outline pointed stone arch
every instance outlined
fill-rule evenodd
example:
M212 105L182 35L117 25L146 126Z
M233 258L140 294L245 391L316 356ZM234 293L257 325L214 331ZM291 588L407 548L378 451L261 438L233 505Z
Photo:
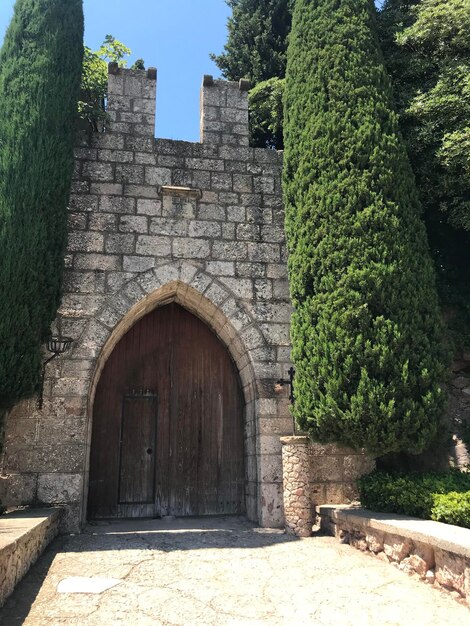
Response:
M135 276L125 283L119 291L111 295L88 324L75 346L73 356L94 363L94 370L90 380L87 405L87 465L85 469L85 479L88 475L88 469L94 396L103 367L117 344L133 325L155 308L176 302L207 324L227 349L238 371L245 403L244 411L245 425L247 482L247 509L249 517L256 521L259 517L259 505L257 496L259 472L257 458L259 428L257 422L257 378L250 352L265 345L266 339L253 318L227 287L199 267L186 262L165 264ZM83 511L85 511L88 492L88 480L84 480Z

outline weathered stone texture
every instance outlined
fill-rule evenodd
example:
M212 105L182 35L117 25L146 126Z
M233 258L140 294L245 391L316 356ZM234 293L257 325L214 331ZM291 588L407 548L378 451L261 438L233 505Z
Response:
M470 605L470 531L449 525L410 518L408 524L406 516L397 516L370 512L363 509L340 507L321 506L316 508L319 514L320 528L356 548L376 555L382 561L392 564L403 572L416 575L423 581L452 593L454 597Z
M99 369L120 336L151 308L176 300L205 321L224 342L237 365L246 402L247 509L251 518L266 526L283 526L280 436L289 431L289 408L285 398L274 394L275 383L290 367L289 332L290 310L286 268L280 178L282 162L280 153L248 147L248 95L235 83L214 81L201 89L201 143L154 139L155 83L152 72L115 69L110 76L109 99L110 126L105 133L83 134L77 138L75 178L69 204L71 216L63 299L60 314L62 331L74 339L74 348L47 367L43 411L39 413L31 406L24 419L31 420L31 426L9 416L6 426L7 438L1 469L12 494L18 493L17 502L61 502L69 507L70 530L78 528L86 513L76 513L84 505L80 480L86 490L93 394ZM64 422L64 405L76 402L72 422ZM270 408L259 412L259 401L270 400ZM258 425L263 419L263 435Z
M0 520L0 607L2 607L6 599L13 591L16 585L23 577L51 541L59 533L59 524L62 511L58 509L16 512L3 516Z
M282 448L285 524L287 532L300 536L310 536L314 520L314 507L323 504L337 504L350 503L358 498L357 479L375 468L375 460L363 452L331 444L321 444L313 442L306 436L281 437ZM369 542L373 547L369 548L375 551L381 540L372 535L367 539L360 536L358 547L364 550L368 550ZM379 550L383 549L383 541Z

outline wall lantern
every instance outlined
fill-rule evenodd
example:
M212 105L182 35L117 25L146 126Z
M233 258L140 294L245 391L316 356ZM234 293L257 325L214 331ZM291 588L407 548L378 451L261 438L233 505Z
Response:
M294 386L295 370L292 366L288 371L289 379L280 379L277 381L274 389L276 393L280 393L285 385L289 385L290 392L289 393L289 399L292 405L293 405L295 401L294 390ZM296 428L295 419L293 416L293 434L296 435Z
M72 338L59 336L51 336L47 342L46 346L48 351L52 353L52 356L45 360L42 367L41 382L40 391L37 404L39 410L42 410L43 404L43 396L45 375L46 365L58 356L63 354L69 350L73 342Z

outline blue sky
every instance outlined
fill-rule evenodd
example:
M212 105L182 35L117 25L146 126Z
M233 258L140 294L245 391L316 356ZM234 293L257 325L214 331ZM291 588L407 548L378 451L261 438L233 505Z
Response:
M226 40L226 21L231 12L223 0L84 0L86 26L85 43L93 49L98 48L106 34L112 34L132 49L131 62L137 58L144 58L147 66L156 66L158 70L156 135L159 137L199 141L199 90L203 74L219 75L218 69L209 58L209 52L220 53ZM11 18L15 0L0 0L0 43Z

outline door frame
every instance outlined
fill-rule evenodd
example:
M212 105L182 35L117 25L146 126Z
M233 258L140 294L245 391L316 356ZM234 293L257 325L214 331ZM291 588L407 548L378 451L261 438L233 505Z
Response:
M93 408L97 386L106 362L121 339L139 320L155 309L175 302L200 319L219 339L233 362L239 378L242 397L244 401L243 412L243 419L245 434L245 454L246 514L249 519L256 522L260 521L261 512L261 504L258 497L259 485L258 469L259 431L257 415L258 394L254 369L250 354L235 326L222 310L193 287L179 280L175 280L149 294L130 309L116 325L104 342L96 362L89 389L87 408L87 436L86 466L84 473L81 513L82 526L87 520L87 513ZM246 311L237 304L233 316L246 315Z

